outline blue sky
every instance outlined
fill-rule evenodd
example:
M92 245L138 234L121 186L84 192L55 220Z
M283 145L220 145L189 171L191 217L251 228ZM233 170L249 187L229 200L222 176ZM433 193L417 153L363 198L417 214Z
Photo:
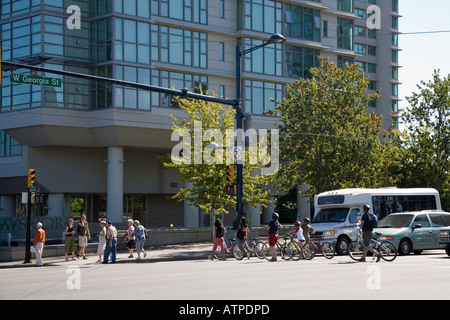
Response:
M399 55L399 63L402 67L399 74L399 79L402 83L399 90L400 97L403 101L400 102L400 108L404 108L409 105L404 96L410 96L412 92L418 92L416 85L422 80L426 81L431 80L434 69L440 69L441 78L446 77L450 74L450 32L447 33L402 35L399 36L399 46L402 50ZM445 30L450 30L450 0L400 0L399 11L402 16L399 22L399 29L403 33Z

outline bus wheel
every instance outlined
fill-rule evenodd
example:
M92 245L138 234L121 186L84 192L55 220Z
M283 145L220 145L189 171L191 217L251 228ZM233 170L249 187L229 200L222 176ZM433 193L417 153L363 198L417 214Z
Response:
M338 255L343 255L348 254L349 245L349 241L346 237L342 237L337 240L336 249L336 251Z

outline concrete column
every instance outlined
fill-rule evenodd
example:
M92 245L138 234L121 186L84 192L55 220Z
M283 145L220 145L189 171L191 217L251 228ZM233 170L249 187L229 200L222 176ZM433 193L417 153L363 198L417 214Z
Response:
M303 223L303 221L306 217L311 218L310 215L310 209L309 196L306 196L305 192L309 189L308 185L297 185L297 216L299 221Z
M199 210L198 208L194 206L190 206L187 202L188 201L184 201L184 227L199 227ZM184 182L184 187L186 188L190 188L192 187L192 183L188 182Z
M0 217L13 217L15 216L16 202L15 196L11 196L3 195L0 200L0 206L1 204L0 211Z
M107 219L113 223L119 223L123 222L123 161L124 163L123 154L123 147L108 147L107 174Z
M260 226L261 224L261 216L260 212L261 208L260 204L257 204L256 207L251 206L253 205L247 204L244 208L244 213L250 213L250 217L251 223L250 227L253 226Z
M48 204L49 208L48 212L48 216L55 217L65 217L64 206L64 194L49 194L48 199Z
M273 203L271 203L266 206L268 206L267 208L263 208L262 212L261 223L263 225L267 225L272 219L272 213L273 213L275 208L275 204Z

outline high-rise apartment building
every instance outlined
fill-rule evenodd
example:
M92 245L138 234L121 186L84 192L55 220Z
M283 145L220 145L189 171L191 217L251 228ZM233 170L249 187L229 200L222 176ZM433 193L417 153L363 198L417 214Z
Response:
M381 87L382 98L369 108L385 116L384 128L389 127L392 115L398 108L398 32L398 0L278 0L36 0L2 0L0 10L1 59L57 69L179 89L207 90L232 100L235 94L235 48L237 44L246 49L263 43L274 33L284 34L286 43L269 45L242 57L242 97L247 127L272 128L275 119L264 114L275 105L269 98L281 99L286 85L300 77L310 77L309 69L319 65L318 56L329 57L339 65L356 61L371 79L369 91ZM167 198L184 186L174 171L164 169L158 157L169 152L175 143L170 141L172 123L169 114L180 116L181 112L170 95L65 76L55 76L62 80L61 88L11 83L9 73L30 75L30 70L12 70L3 65L1 76L0 107L0 217L21 216L21 193L27 190L27 168L35 168L39 189L44 195L44 205L36 206L34 215L61 217L86 213L90 222L107 215L115 223L131 217L150 227L167 226L202 226L206 220L199 210ZM380 10L378 30L367 28L371 13L367 8L375 4ZM252 223L257 226L261 220L259 210L253 213ZM80 8L81 21L78 27L76 8Z

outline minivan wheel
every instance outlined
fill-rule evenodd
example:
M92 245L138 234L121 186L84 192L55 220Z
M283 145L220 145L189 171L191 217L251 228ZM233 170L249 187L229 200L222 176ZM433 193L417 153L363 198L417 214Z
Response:
M409 255L412 250L412 244L410 240L408 239L404 239L400 242L399 249L399 254L402 255Z

